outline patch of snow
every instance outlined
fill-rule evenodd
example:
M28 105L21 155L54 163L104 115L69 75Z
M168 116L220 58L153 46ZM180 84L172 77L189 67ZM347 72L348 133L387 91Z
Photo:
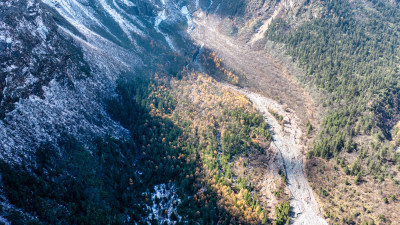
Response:
M88 40L83 40L83 39L75 35L67 29L60 27L61 30L76 40L83 47L89 61L90 61L99 68L99 70L108 75L109 78L113 80L117 79L118 74L122 71L132 71L138 66L142 65L142 61L136 55L129 51L117 45L95 33L83 26L76 24L76 25L85 36Z
M31 74L26 78L25 82L25 86L27 86L32 85L38 81L40 80L36 77L35 77ZM24 70L26 69L25 67Z
M133 40L131 33L132 32L134 32L139 35L144 36L144 33L135 26L130 22L125 19L125 18L109 5L107 3L105 0L99 0L99 1L101 5L112 18L118 23L120 27L128 37L131 40Z
M128 0L120 0L123 4L127 6L132 7L136 6L132 1Z
M174 51L176 51L176 50L169 35L163 32L159 29L159 24L160 26L161 22L167 19L167 7L166 2L165 0L161 0L162 6L162 10L158 12L158 14L155 20L155 24L154 26L155 30L163 35L166 41L170 48Z
M4 224L5 225L11 225L11 223L3 217L1 215L0 217L0 223Z
M177 212L177 206L182 202L179 198L176 193L176 189L175 184L162 184L154 186L154 193L151 193L151 199L152 205L147 207L151 211L147 217L148 225L153 218L160 224L165 224L163 223L171 224L175 224L179 221L180 222L182 218ZM171 217L174 213L177 217L177 221L175 221L171 220ZM143 193L144 195L148 195L150 193Z
M42 0L42 1L55 9L69 22L73 24L78 24L89 28L93 26L97 26L105 31L111 35L115 37L103 23L97 18L96 13L92 8L82 5L79 1L71 0L67 1L59 0Z
M187 7L185 6L184 5L181 9L181 13L186 17L188 25L188 31L189 33L193 30L195 26L194 27L193 19Z
M85 36L86 40L82 39L81 37L77 36L67 29L62 27L59 28L68 35L75 39L84 49L87 55L87 59L91 61L102 71L113 79L122 71L131 71L139 65L142 65L142 61L130 50L121 47L112 42L93 31L92 29L80 21L82 18L78 16L78 17L71 16L69 12L68 12L72 7L66 4L64 8L55 8L64 18ZM139 49L141 46L137 46L135 41L131 42L136 45L131 46ZM47 2L51 0L43 0ZM117 36L112 35L117 39Z
M118 0L113 0L113 4L116 9L120 11L120 13L127 17L128 17L133 21L134 21L144 29L146 28L142 22L136 17L130 14L120 7L116 1ZM143 32L142 31L141 35L144 36Z
M15 66L16 65L10 65L12 66L8 66L5 70L6 72L10 72L19 67Z
M124 3L119 3L118 0L95 0L92 6L83 5L79 1L75 0L64 1L62 0L44 0L42 1L51 6L61 14L65 19L82 33L88 34L97 38L106 39L111 40L111 39L125 42L126 38L130 40L131 50L136 50L137 52L144 51L141 46L137 44L136 36L145 37L145 33L141 30L145 28L144 22L119 6ZM116 28L110 26L108 22L104 23L105 15L107 20L112 20L118 25L116 29L120 29L122 33L120 37L118 33L111 31ZM93 39L93 42L100 42L94 39ZM125 0L126 4L130 0ZM97 46L103 48L105 46ZM98 12L100 9L102 12Z
M45 40L47 36L48 32L48 31L47 27L43 24L43 21L41 17L37 17L35 20L37 27L37 31L43 40Z
M27 3L27 7L30 8L34 6L35 2L34 0L28 0Z

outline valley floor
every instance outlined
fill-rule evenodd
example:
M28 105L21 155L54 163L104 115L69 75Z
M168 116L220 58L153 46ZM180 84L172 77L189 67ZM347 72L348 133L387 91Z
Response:
M278 164L284 168L287 179L287 186L290 192L291 199L290 199L293 215L294 224L310 224L311 220L313 224L328 224L321 216L321 211L310 187L305 177L303 167L304 169L303 161L304 157L302 151L303 147L301 140L302 132L299 126L299 121L295 114L283 109L283 107L278 103L259 94L251 92L245 89L241 89L231 85L225 85L228 87L248 97L255 107L263 114L266 121L270 126L273 136L271 147L279 152L281 156L277 157ZM274 117L270 112L272 110L283 116L284 123L283 126Z
M263 115L273 134L272 148L280 154L277 158L276 166L285 168L285 172L287 179L287 184L291 197L290 201L292 213L292 217L294 224L316 224L328 224L321 215L321 211L304 174L303 165L305 142L303 134L304 126L307 121L313 121L316 110L311 97L303 88L299 86L296 80L280 62L272 57L263 50L257 50L249 44L232 38L221 33L218 28L219 19L209 17L200 12L195 17L196 28L191 35L192 39L200 45L216 53L222 60L225 65L241 75L245 76L246 82L242 84L243 89L227 84L226 86L248 97ZM282 116L284 121L279 121L272 115L271 110Z
M196 29L191 34L191 38L198 44L215 52L225 65L241 75L246 76L246 82L240 85L245 86L254 92L260 93L269 98L275 99L294 110L303 125L308 121L313 121L317 111L313 103L311 95L300 86L294 76L279 60L270 55L266 51L258 49L250 44L243 41L237 40L225 35L219 31L219 24L223 22L218 18L210 16L206 16L201 12L196 14L194 21L196 25Z

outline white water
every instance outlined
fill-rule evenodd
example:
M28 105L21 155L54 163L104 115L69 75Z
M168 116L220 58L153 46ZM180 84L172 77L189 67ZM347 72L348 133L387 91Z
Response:
M193 19L187 7L188 6L184 6L181 8L181 12L186 18L188 26L187 32L190 34L195 28L195 23L194 25Z
M159 29L159 24L160 26L161 22L167 19L167 2L165 2L169 0L161 0L162 6L162 10L158 12L158 14L155 21L155 30L163 35L166 41L170 48L174 51L176 51L176 49L173 44L171 39L168 34L167 34L163 32Z

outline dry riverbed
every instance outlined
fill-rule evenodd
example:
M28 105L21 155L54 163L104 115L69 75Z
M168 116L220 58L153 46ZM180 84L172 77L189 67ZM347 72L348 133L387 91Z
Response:
M284 168L287 178L287 184L291 197L290 201L292 209L293 215L292 214L294 224L328 224L321 216L321 211L310 187L304 175L303 164L304 157L302 151L304 147L301 141L302 132L299 126L299 120L292 112L284 108L278 103L268 98L264 97L259 94L248 91L231 85L226 84L224 85L248 97L259 111L263 114L266 121L271 127L270 128L273 135L273 140L271 146L280 153L277 163ZM283 117L285 122L283 128L280 122L276 120L274 116L268 111L273 110Z
M321 210L305 177L303 167L305 142L302 136L305 123L313 120L313 114L316 110L311 97L298 83L294 76L290 74L282 62L274 58L265 51L253 48L251 44L242 42L219 32L218 25L221 21L219 18L210 16L198 10L193 16L193 22L196 28L189 35L198 45L213 51L221 58L226 66L243 75L248 79L243 89L227 84L223 85L248 97L259 111L263 114L266 121L270 126L270 130L274 136L271 146L273 152L278 152L275 163L277 168L284 168L287 179L287 186L290 193L290 201L292 213L292 223L297 224L328 224L321 215ZM276 111L286 122L282 125L269 111ZM271 99L279 99L278 102Z

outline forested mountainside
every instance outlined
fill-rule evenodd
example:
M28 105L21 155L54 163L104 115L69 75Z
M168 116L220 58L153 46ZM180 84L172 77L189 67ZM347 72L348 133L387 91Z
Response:
M399 33L399 9L396 2L372 1L333 1L323 4L324 9L320 17L300 25L296 25L291 20L278 19L273 22L267 33L267 38L272 41L284 44L287 51L305 71L305 75L302 79L304 83L324 93L323 97L318 99L323 109L322 123L314 141L312 149L307 156L313 159L309 161L310 179L315 189L319 189L322 201L326 206L326 216L337 223L358 223L376 221L398 224L399 220L388 208L398 208L400 203L397 202L400 179L398 175L400 158L394 128L399 119ZM376 201L361 203L361 199L372 199L377 197ZM332 177L342 177L339 179L332 179ZM322 160L314 158L323 158L329 161Z
M333 1L245 0L8 0L0 3L0 223L9 224L310 224L398 224L400 207L399 96L399 58L400 9L397 1L375 0Z

